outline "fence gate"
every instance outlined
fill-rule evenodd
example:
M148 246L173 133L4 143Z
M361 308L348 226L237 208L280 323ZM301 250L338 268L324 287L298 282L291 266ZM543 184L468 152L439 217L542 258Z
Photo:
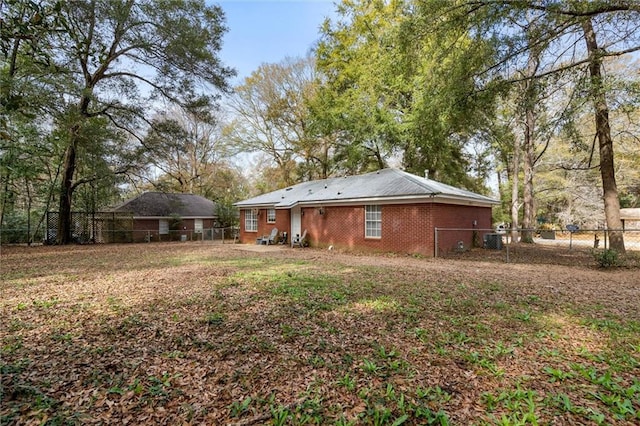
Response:
M105 212L71 212L71 227L72 241L79 244L133 242L133 218L131 214L127 213ZM59 212L47 212L45 244L56 244L58 229Z

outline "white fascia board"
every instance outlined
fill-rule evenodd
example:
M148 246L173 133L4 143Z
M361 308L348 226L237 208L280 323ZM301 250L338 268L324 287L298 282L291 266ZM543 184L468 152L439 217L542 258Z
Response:
M333 200L321 200L297 203L302 207L308 206L312 207L319 206L339 206L354 205L377 204L382 205L403 204L426 203L437 203L474 206L489 207L500 204L498 201L481 200L477 200L469 198L451 196L435 195L433 196L421 196L385 197L372 197L355 199ZM294 204L283 208L289 208L294 206Z
M246 210L244 209L263 208L274 208L274 207L276 203L267 203L249 204L245 204L235 203L237 204L232 204L239 209Z
M501 201L495 200L485 200L477 199L462 197L458 197L450 195L439 195L435 197L433 202L439 202L445 204L465 205L472 206L491 207L495 205L499 205Z
M250 204L240 206L236 206L237 208L241 210L262 209L279 209L277 210L289 209L295 205L296 204L287 205L285 205L270 203L268 204Z

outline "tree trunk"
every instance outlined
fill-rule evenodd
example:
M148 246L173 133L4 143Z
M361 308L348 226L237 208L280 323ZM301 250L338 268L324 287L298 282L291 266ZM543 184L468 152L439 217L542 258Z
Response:
M511 206L511 242L519 242L518 232L519 224L519 178L520 166L519 168L520 160L520 142L517 137L514 140L514 144L512 164L512 177Z
M535 113L529 99L527 103L525 119L525 128L523 152L523 208L524 208L522 225L523 229L521 242L533 243L533 233L532 229L534 225L535 215L533 188L535 139L534 133L535 129ZM530 80L528 84L534 84Z
M71 220L71 215L72 199L74 187L73 182L76 166L77 142L74 128L70 136L71 140L65 152L62 180L60 190L59 208L58 217L58 226L56 239L56 243L62 245L72 243Z
M535 110L538 99L537 81L533 78L536 74L540 61L540 47L533 45L530 40L531 47L528 56L526 74L529 79L526 81L524 89L524 119L523 166L523 208L524 208L522 225L523 229L521 241L528 243L533 243L533 228L535 223L534 188L533 180L534 178L536 130L537 115ZM529 31L533 31L534 23Z
M0 208L0 226L3 226L4 224L5 215L8 203L9 193L9 184L11 176L10 173L10 168L5 168L6 172L4 176L2 176L2 181L4 182L4 186L2 194L2 205ZM12 154L8 154L8 156L10 155Z
M27 246L31 246L32 242L33 242L31 226L31 217L32 197L29 180L25 177L24 182L25 180L25 188L27 196Z
M80 140L82 123L88 119L88 110L90 102L90 95L93 87L88 84L85 90L90 93L81 96L77 109L72 111L69 115L71 122L69 132L69 142L65 151L60 192L58 226L56 243L61 245L73 243L71 224L71 214L73 193L75 189L74 178L77 165L77 150Z
M600 167L603 189L604 209L607 226L609 233L610 248L624 254L625 250L620 213L620 204L615 176L613 144L609 122L609 114L603 86L601 70L602 61L594 29L590 19L586 19L582 24L589 57L589 72L591 80L591 94L595 110L595 118L596 132L599 144Z

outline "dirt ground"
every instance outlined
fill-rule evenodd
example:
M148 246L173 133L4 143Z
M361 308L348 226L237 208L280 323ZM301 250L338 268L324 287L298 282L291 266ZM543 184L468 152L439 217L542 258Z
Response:
M487 250L480 248L460 253L452 253L440 258L417 258L409 255L342 252L331 250L297 249L292 250L278 246L235 245L233 249L254 252L261 252L276 256L293 257L321 262L366 266L380 266L421 271L454 280L476 280L480 277L484 277L488 280L506 281L524 289L554 293L562 293L580 303L594 297L606 299L640 320L640 256L632 251L620 267L605 269L599 267L591 251L541 246L526 244L510 245L508 254L506 247L501 250Z
M149 244L50 247L3 247L0 253L2 376L0 413L3 424L441 424L445 415L450 424L523 424L534 419L540 424L636 424L640 419L640 271L634 257L622 268L598 269L592 253L516 245L502 251L474 250L436 259L390 254L371 254L270 246L195 243L153 243Z
M640 283L640 278L634 279L640 272L640 253L631 251L625 256L620 256L620 266L607 269L600 268L592 250L570 249L560 247L525 244L515 244L504 246L502 250L491 250L476 248L459 253L453 252L441 254L439 258L428 258L403 254L356 252L332 250L300 249L291 249L281 246L247 245L238 244L229 246L236 250L261 253L269 253L280 256L290 256L330 261L334 259L342 263L364 265L378 265L430 269L437 265L443 272L447 269L458 272L461 265L475 265L470 270L474 276L483 268L490 272L503 269L502 277L513 273L513 279L527 278L519 276L522 270L535 271L540 270L551 275L568 273L567 267L571 267L569 275L582 282L598 277L600 273L611 274L624 281L628 278L636 283Z
M599 268L592 251L540 246L526 244L511 245L509 249L497 250L474 249L463 253L451 253L447 256L435 259L398 254L375 254L306 248L302 249L277 246L231 244L203 244L207 251L227 252L231 250L285 259L298 259L319 263L396 268L400 270L412 270L438 277L445 277L449 280L476 280L480 278L509 282L514 286L539 292L560 293L580 304L595 296L604 303L610 303L629 313L634 318L640 319L640 257L636 252L629 253L620 267L607 269ZM133 252L144 251L145 245L98 245L100 246L38 247L2 247L0 268L3 274L29 263L29 258L40 253L50 256L60 253L70 253L93 250L98 252L131 248ZM3 297L11 296L10 290ZM171 246L179 246L185 243L178 243ZM12 259L24 259L16 262ZM191 247L199 245L194 242Z

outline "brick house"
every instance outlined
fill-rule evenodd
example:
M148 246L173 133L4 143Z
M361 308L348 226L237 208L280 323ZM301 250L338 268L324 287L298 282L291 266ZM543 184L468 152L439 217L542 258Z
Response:
M132 241L136 242L149 241L169 241L202 239L203 231L214 227L217 218L216 213L216 207L214 202L198 195L177 193L147 192L128 200L113 208L112 211L118 213L128 213L132 215Z
M622 223L623 229L640 229L640 208L620 208L620 216Z
M301 234L307 229L307 240L311 246L384 252L414 253L434 257L435 247L435 228L491 229L492 220L492 206L500 203L488 197L404 172L400 170L389 168L366 174L305 182L242 201L235 204L240 210L240 242L254 244L259 237L269 234L274 227L290 236ZM461 240L467 248L473 245L474 233L467 231L462 233L450 232L438 237L438 248L445 251L453 249Z

